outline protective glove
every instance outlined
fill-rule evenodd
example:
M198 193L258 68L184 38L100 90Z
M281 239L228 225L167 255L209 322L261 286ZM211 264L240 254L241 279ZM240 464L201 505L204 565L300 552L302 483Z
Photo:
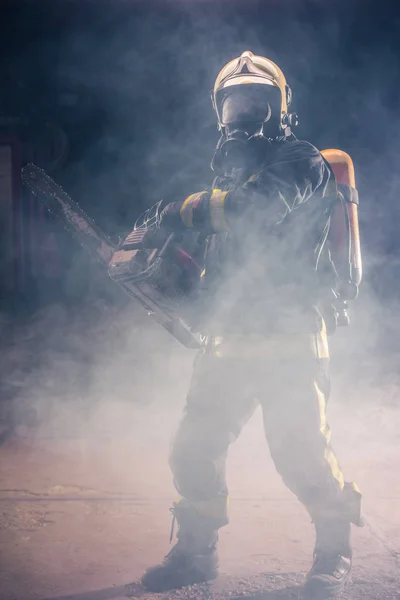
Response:
M168 203L161 212L160 217L158 224L160 229L166 229L172 232L184 230L186 228L182 220L180 213L182 201Z

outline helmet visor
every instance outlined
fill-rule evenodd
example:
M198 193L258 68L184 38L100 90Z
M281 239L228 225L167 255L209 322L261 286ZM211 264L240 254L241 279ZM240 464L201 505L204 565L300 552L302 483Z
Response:
M267 121L273 116L280 116L281 104L280 90L274 86L270 85L256 84L243 84L230 86L217 92L217 103L220 120L223 126L230 126L242 123L254 123L261 124Z

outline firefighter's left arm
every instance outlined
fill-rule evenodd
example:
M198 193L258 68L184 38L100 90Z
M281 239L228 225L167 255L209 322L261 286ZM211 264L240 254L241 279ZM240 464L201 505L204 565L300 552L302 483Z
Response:
M254 226L264 229L294 218L294 213L305 213L312 214L321 207L321 197L328 195L331 182L331 172L319 151L312 144L302 141L283 143L275 155L275 160L266 166L257 176L253 177L244 185L244 189L250 193L247 211L253 218Z
M190 195L184 201L168 204L162 214L162 222L174 231L184 228L190 228L207 233L216 233L230 230L245 221L247 226L258 228L267 228L280 222L288 215L310 200L316 191L320 190L322 195L329 181L329 170L321 155L316 148L307 142L293 142L282 144L274 159L258 174L252 177L236 191L223 191L219 189L207 190Z

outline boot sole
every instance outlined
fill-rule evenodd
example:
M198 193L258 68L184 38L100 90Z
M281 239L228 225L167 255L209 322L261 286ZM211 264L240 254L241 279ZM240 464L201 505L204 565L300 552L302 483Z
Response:
M299 600L332 600L340 598L347 587L349 580L341 584L340 583L331 585L320 580L312 580L305 583L299 595Z
M152 585L149 581L147 584L144 577L140 582L141 586L147 591L155 593L161 593L185 588L197 584L205 583L213 581L218 578L218 573L207 575L194 573L191 577L183 578L185 577L180 578L180 581L170 578L170 582L165 579L163 580L160 576L160 580Z

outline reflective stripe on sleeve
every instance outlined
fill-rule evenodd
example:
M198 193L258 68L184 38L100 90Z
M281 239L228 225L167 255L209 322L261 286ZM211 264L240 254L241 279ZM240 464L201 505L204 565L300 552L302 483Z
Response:
M193 210L197 205L203 195L207 193L203 191L191 195L186 198L181 207L180 211L180 215L183 222L188 228L193 228Z
M219 189L214 189L211 196L210 201L210 221L212 229L216 232L224 232L229 231L228 224L225 217L224 209L224 205L226 197L228 193L227 191L222 191Z

